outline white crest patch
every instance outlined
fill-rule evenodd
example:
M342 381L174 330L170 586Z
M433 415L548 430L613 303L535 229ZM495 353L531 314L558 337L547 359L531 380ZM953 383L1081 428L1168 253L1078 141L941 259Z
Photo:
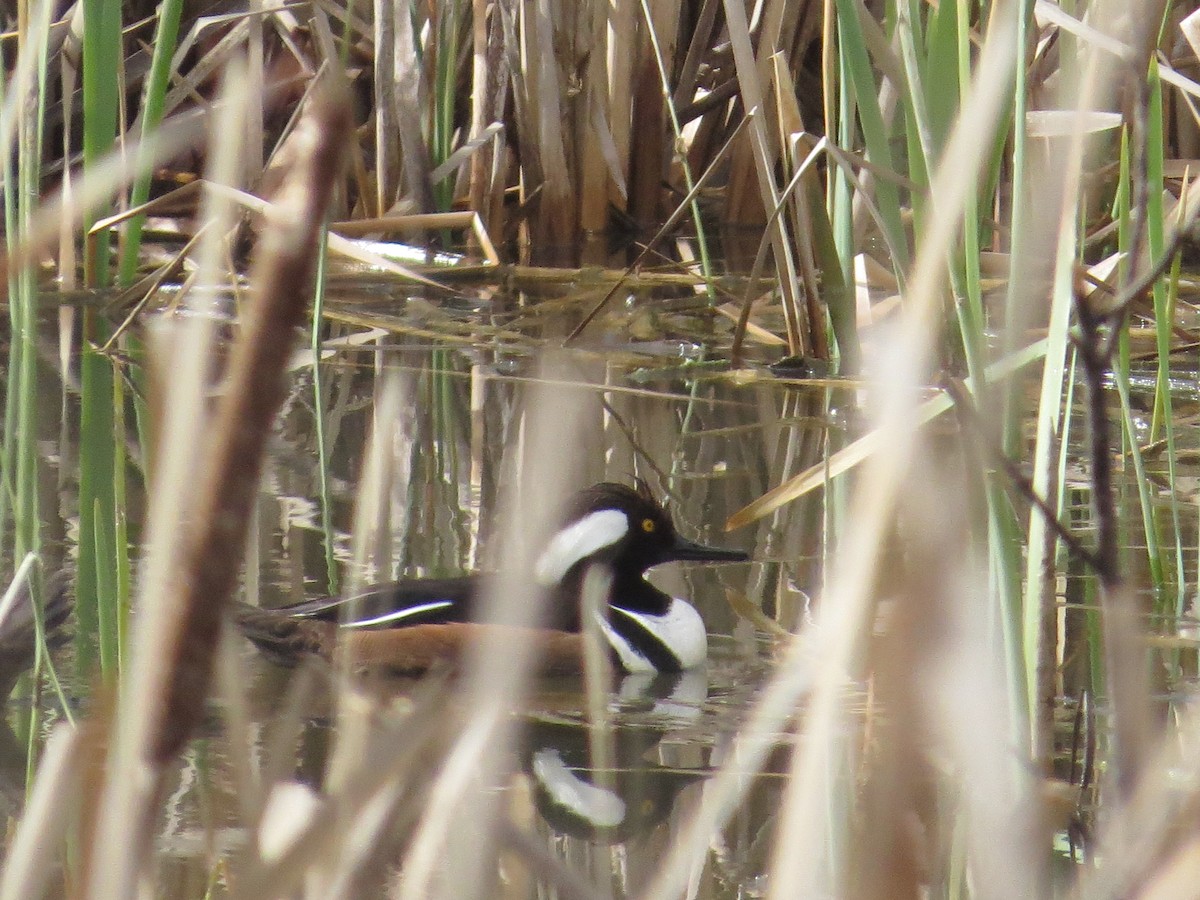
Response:
M606 509L591 513L556 533L535 566L535 577L541 586L550 587L560 583L570 569L579 562L621 540L628 533L629 523L626 514L616 509Z
M344 623L342 627L347 628L365 628L380 625L403 622L407 618L414 617L426 612L434 611L452 606L453 602L448 600L425 603L387 613L373 618L348 622Z
M615 827L625 819L626 805L616 794L580 779L566 766L558 752L552 749L541 749L533 755L532 775L544 787L555 804L599 827Z

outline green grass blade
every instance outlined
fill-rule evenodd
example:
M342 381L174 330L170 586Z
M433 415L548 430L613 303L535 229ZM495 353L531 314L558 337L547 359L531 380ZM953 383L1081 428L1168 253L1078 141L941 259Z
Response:
M869 157L873 163L891 171L898 171L890 147L890 139L879 100L878 91L858 14L858 7L854 0L835 0L839 27L840 49L846 63L857 106L858 117ZM907 237L902 222L899 192L895 183L878 177L874 182L876 199L891 244L902 257L893 261L894 268L902 276L908 270L910 254Z
M113 618L120 602L114 590L120 580L114 576L120 560L111 524L118 519L115 483L117 465L114 400L122 396L109 360L91 348L104 344L111 328L96 312L89 310L84 313L83 334L85 344L81 362L80 495L79 565L77 578L78 664L82 672L91 667L90 638L100 632L100 617ZM109 152L116 138L122 46L120 0L84 0L83 85L84 120L83 143L85 172ZM109 283L110 234L105 231L95 236L85 263L85 275L92 286L104 286ZM97 215L91 210L84 220L85 232ZM102 662L114 663L111 652L102 654Z
M1170 522L1175 561L1174 578L1176 615L1182 612L1182 587L1184 583L1182 538L1178 497L1176 491L1176 432L1171 391L1171 346L1174 317L1174 291L1160 278L1153 287L1153 297L1158 368L1154 423L1151 430L1151 441L1161 432L1166 439ZM1163 200L1164 178L1163 111L1162 87L1157 62L1152 59L1149 74L1150 99L1147 114L1147 235L1150 259L1159 259L1165 251L1164 221L1166 217Z
M183 5L182 0L163 0L158 9L158 21L155 33L151 66L144 90L140 118L142 134L158 127L163 117L164 103L171 79L171 65L177 40ZM122 285L131 283L136 273L145 215L139 215L127 222L121 254L118 281ZM139 173L131 188L129 204L131 208L145 203L149 195L151 173L148 166L138 165Z

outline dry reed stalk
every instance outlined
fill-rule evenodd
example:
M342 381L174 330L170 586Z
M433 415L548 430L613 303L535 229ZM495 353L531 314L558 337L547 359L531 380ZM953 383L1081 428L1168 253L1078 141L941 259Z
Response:
M191 113L164 122L157 132L123 148L115 149L92 166L86 176L71 184L66 194L62 190L49 196L40 206L12 252L0 257L0 291L6 292L9 273L29 264L58 240L64 222L78 225L86 212L100 207L133 181L139 171L135 163L153 167L186 151L200 142L205 132L207 121L205 116Z
M265 53L263 24L265 0L248 0L247 39L245 54L247 79L244 88L249 97L265 97L264 57ZM264 103L250 103L246 107L244 150L241 183L248 186L257 185L263 173L265 133L264 126Z
M627 188L625 192L610 189L609 200L620 212L629 209L629 191L634 120L632 114L634 99L634 54L631 49L637 46L638 0L614 0L607 5L608 15L606 51L607 55L607 116L612 138L617 167Z
M740 364L743 340L749 327L749 319L755 299L752 288L762 276L767 259L766 251L769 245L769 236L776 220L786 213L789 205L804 204L810 198L802 195L799 201L795 200L796 192L806 187L804 179L811 176L810 169L828 146L827 138L822 138L798 164L790 182L781 195L779 203L772 211L755 257L731 344L731 362L735 365ZM806 276L807 309L817 309L812 321L817 322L811 341L813 346L823 346L827 355L821 358L828 358L828 345L816 290L815 270L810 281ZM785 308L789 334L800 339L800 352L809 352L808 334L800 327L803 321L794 310L790 316ZM848 375L857 369L856 355L848 350L843 359ZM805 248L803 244L797 248L802 256ZM793 340L789 339L788 347L794 346ZM811 251L811 241L807 247ZM806 215L805 221L811 221Z
M763 9L750 58L755 58L753 78L745 70L746 53L737 49L740 41L750 42L743 3L740 15L731 15L726 3L726 18L735 51L734 55L740 94L744 108L750 110L759 107L767 114L762 85L771 83L770 61L782 46L790 45L793 37L781 35L785 6L795 6L776 0L770 0ZM765 201L762 186L762 167L759 159L760 149L756 144L764 141L771 168L780 155L781 146L772 140L773 134L766 129L760 137L751 135L734 149L727 200L727 216L729 221L741 224L762 224L775 204Z
M1087 394L1085 409L1089 426L1088 450L1092 484L1091 497L1097 528L1096 560L1101 583L1100 598L1104 622L1105 677L1113 712L1113 764L1118 795L1128 799L1139 781L1155 730L1149 711L1150 687L1138 621L1143 612L1136 596L1121 575L1107 383L1116 333L1121 329L1130 287L1143 283L1147 265L1132 264L1118 303L1100 305L1097 293L1085 298L1076 288L1073 262L1075 225L1079 215L1078 185L1082 184L1082 169L1095 138L1095 112L1111 107L1123 91L1132 107L1134 161L1130 168L1134 187L1134 230L1131 254L1134 261L1143 261L1147 196L1143 140L1148 95L1144 88L1148 59L1142 55L1150 20L1130 13L1118 3L1107 3L1090 11L1098 29L1080 34L1083 57L1079 64L1073 102L1061 104L1073 113L1065 168L1049 166L1041 176L1039 202L1057 213L1057 276L1060 296L1071 296L1081 335L1076 345ZM1044 578L1031 547L1026 602L1035 604L1025 620L1039 628L1046 591L1039 588ZM1030 522L1031 540L1036 541L1042 525ZM1057 383L1044 384L1043 389L1061 390L1061 373ZM1040 231L1034 225L1028 238L1036 242ZM1122 49L1114 66L1112 56L1114 45ZM1039 447L1053 435L1039 433ZM1052 688L1041 684L1036 692L1047 694ZM1040 465L1034 479L1046 478Z
M0 881L0 899L5 900L29 900L43 895L51 875L55 870L55 858L63 835L72 816L73 807L81 790L86 731L61 724L50 734L39 765L38 775L15 833L9 842Z
M394 535L406 532L410 518L406 506L395 510L396 502L403 504L415 437L412 411L417 399L415 380L403 373L377 374L371 433L356 494L353 530L353 563L344 592L352 596L360 592L362 586L389 573L394 553ZM314 647L327 653L332 646L343 688L338 694L336 742L326 765L325 786L330 796L338 799L329 816L338 819L337 837L308 877L328 892L334 884L347 882L368 860L359 823L364 803L345 802L345 797L353 797L353 785L369 770L368 760L386 752L376 718L379 710L349 689L349 676L376 662L373 637L360 645L358 634L349 636L355 640L338 643L337 626L329 623L299 623L305 626L319 626L320 639ZM391 776L373 784L374 797L365 802L374 808L370 830L380 833L386 819L398 811L399 786L415 777L412 766L395 768ZM426 738L417 731L412 740L421 741Z
M487 228L478 213L474 211L422 214L392 215L334 222L329 225L330 231L348 237L363 236L375 233L388 233L423 232L444 228L469 229L487 261L493 265L500 265L500 259Z
M569 900L606 900L612 896L597 889L579 874L575 869L564 864L551 848L547 847L544 836L523 830L509 820L503 820L499 827L499 840L504 847L518 854L533 875L556 891L556 896Z
M753 136L734 149L726 205L726 216L729 221L741 224L760 224L768 219L773 204L764 203L762 191L762 168ZM776 53L799 43L798 33L814 16L814 4L805 5L801 11L798 3L776 1L766 7L756 35L757 59L755 66L757 84L770 83L770 61ZM751 109L761 100L763 90L757 87L758 100L754 101L746 93L746 75L743 62L737 61L737 76L744 108ZM770 142L773 134L767 131L768 156L772 161L779 160L783 145ZM734 18L731 22L730 40L739 41L736 35L741 27ZM787 90L791 91L792 78L787 78Z
M646 244L622 275L594 306L592 306L564 340L564 344L570 343L580 335L636 272L639 279L645 275L638 270L651 254L656 252L659 245L680 221L691 212L693 200L698 196L709 180L717 171L727 152L733 145L748 119L744 118L701 176L654 235ZM688 273L681 276L692 279L691 285L699 291L705 283L703 277ZM751 284L756 283L757 279L752 277ZM668 275L675 273L661 273Z
M526 76L526 42L528 38L523 3L519 0L498 0L499 29L502 33L503 61L511 82L513 115L519 141L520 164L517 168L519 202L525 204L536 190L541 179L542 165L537 135L536 112L536 78ZM496 184L492 187L499 194L493 198L493 203L503 202L503 184ZM501 158L493 161L494 172L501 173L508 160ZM527 233L527 223L520 222L522 233Z
M202 18L196 21L186 37L181 41L173 57L177 61L196 48L197 43L211 31L219 29L232 22L228 29L214 44L200 48L196 64L185 72L179 72L179 66L173 68L179 75L163 101L163 114L167 115L180 106L205 95L205 84L214 79L231 60L239 59L249 32L249 23L244 12L233 16Z
M607 55L607 32L608 4L594 1L584 5L585 12L579 16L580 44L588 49L586 73L576 125L576 142L578 147L580 228L585 234L605 230L608 224L609 183L610 178L601 143L602 128L611 134L611 127L607 120L606 88L608 80Z
M981 897L1046 896L1048 870L1045 850L1053 834L1042 803L1042 779L1021 758L1022 699L1012 690L994 634L994 609L987 590L986 544L967 545L970 528L966 506L971 475L952 474L950 485L933 452L926 455L910 483L904 520L917 526L910 587L902 602L907 602L910 630L904 654L911 654L907 677L900 680L918 706L916 719L927 766L935 765L955 783L967 832L962 839L973 893ZM944 846L952 854L954 817L946 816ZM916 786L929 792L937 787L920 774ZM958 500L950 497L958 487Z
M663 183L669 159L668 150L673 144L673 132L663 102L664 87L661 83L651 33L656 38L666 64L670 66L673 60L678 30L678 11L672 0L640 0L641 16L633 66L634 81L631 114L636 126L636 139L632 143L628 175L629 215L642 227L658 221L663 194Z
M321 801L297 829L293 823L258 822L261 845L275 844L275 852L251 860L238 875L235 894L244 897L283 896L304 882L315 895L326 896L335 884L343 887L333 896L355 896L352 886L381 844L389 814L396 812L405 793L418 797L423 789L422 780L431 777L429 760L440 758L442 748L436 744L448 724L444 681L431 678L418 687L406 709L398 714L371 704L367 698L347 692L342 698L344 704L355 707L359 714L338 730L339 744L354 744L351 765L329 773ZM271 783L271 789L287 792L295 783L287 780ZM289 763L290 747L276 763ZM287 834L270 833L282 823ZM411 816L414 809L398 810Z
M799 283L792 251L792 241L787 232L784 220L775 214L769 220L768 228L787 326L789 354L801 353L803 343L799 328L801 301L798 293ZM764 94L751 42L744 8L738 0L725 0L725 9L742 101L747 109L766 110ZM755 116L751 122L749 137L754 154L759 194L763 209L771 213L780 206L779 192L774 180L774 161L776 154L771 148L770 133L766 126L765 116Z
M720 41L723 24L720 19L722 0L703 0L677 74L673 100L680 123L686 128L693 120L699 119L687 149L688 163L693 171L701 170L714 159L713 152L728 136L730 127L738 124L744 117L737 114L737 106L730 103L736 96L736 79L729 78L716 61L712 49ZM700 80L702 64L718 70ZM701 95L701 88L707 92Z
M873 455L884 450L886 445L880 431L872 430L833 453L825 460L806 469L769 491L729 517L725 526L726 530L734 530L776 511L788 503L827 484L829 480L838 477L863 463ZM990 366L986 372L987 382L991 384L1006 380L1033 363L1041 361L1047 352L1047 341L1044 337ZM951 402L945 394L938 393L919 405L914 414L914 425L924 424L932 421L951 408ZM827 386L832 386L843 381L830 381Z
M390 0L375 0L373 21L375 110L375 190L372 207L368 207L368 215L383 215L389 210L401 188L398 114L399 108L397 78L395 70L397 55L396 13L398 4Z
M536 139L542 168L537 221L533 237L535 245L559 246L575 237L578 226L578 211L570 176L565 140L567 112L563 104L564 92L558 65L554 8L548 0L526 0L522 5L529 34L528 58L532 71L532 78L527 82L536 116Z
M677 109L681 109L689 104L695 99L699 85L698 77L702 62L710 55L711 48L717 37L716 30L718 13L721 8L720 0L702 0L701 4L690 34L686 50L678 71L673 101Z
M400 146L404 168L404 181L409 195L416 205L418 212L430 213L436 211L436 207L430 175L432 168L429 151L421 126L421 100L426 88L423 71L417 55L417 41L413 33L409 5L401 0L393 0L395 36L391 51L395 56L394 66L396 115L396 126L399 130ZM381 195L380 215L386 214L399 197ZM387 46L376 48L376 53L389 52Z
M1073 896L1093 898L1151 897L1180 861L1171 856L1185 854L1194 844L1195 824L1200 808L1200 717L1194 705L1186 704L1177 712L1177 720L1170 734L1163 734L1145 761L1144 775L1129 795L1107 805L1095 841L1092 857L1103 861L1103 865L1083 867L1077 877ZM1194 883L1189 894L1160 894L1156 896L1189 896L1195 894Z
M334 623L293 621L281 625L295 628L288 641L305 636L309 651L336 660L340 687L335 747L327 762L324 783L326 808L283 842L291 848L276 858L257 859L246 876L257 891L284 878L288 884L303 877L311 893L328 893L355 880L361 868L367 865L382 831L397 806L400 786L409 783L415 771L409 754L429 738L418 714L411 719L412 728L403 746L390 746L387 758L382 755L389 729L380 725L381 706L367 702L351 688L349 676L357 666L373 663L371 640L362 648L338 644L338 627ZM354 560L345 592L351 595L384 572L391 557L390 510L398 467L412 446L402 447L402 411L412 407L409 385L396 376L377 378L378 393L373 412L373 426L355 507ZM297 858L291 851L302 845L320 847L320 852ZM272 828L264 817L259 829Z
M944 260L957 237L962 209L982 167L998 122L1015 59L1012 47L1016 9L991 21L971 91L949 138L944 158L957 164L940 168L930 189L936 202L920 247L897 340L889 353L888 383L878 383L881 423L889 453L873 457L853 498L850 516L857 526L843 546L831 590L822 604L817 625L823 636L823 661L817 670L816 688L796 751L798 755L787 796L778 848L824 846L829 837L820 799L826 765L835 746L840 710L841 677L853 670L870 627L871 596L901 486L912 465L916 443L913 412L924 380L946 274ZM829 886L817 872L806 871L779 857L785 868L772 895L783 896L786 889L806 894L824 893Z
M505 131L501 129L496 135L480 159L487 162L486 176L487 188L483 198L484 202L474 208L481 216L486 227L499 236L505 234L507 226L504 203L510 155ZM493 10L489 35L488 58L488 69L494 73L493 89L489 97L489 121L500 121L504 115L513 78L509 68L509 57L505 50L504 15L499 11ZM515 109L521 109L514 93L513 104Z
M253 681L243 662L240 637L232 622L227 620L224 625L225 633L219 642L215 663L215 686L212 692L221 704L228 749L228 758L236 793L236 802L241 821L250 823L260 821L265 800L253 719L245 686ZM258 567L249 552L245 568L249 571ZM247 594L257 604L258 598L247 586ZM248 546L255 544L252 539L247 541Z
M494 82L489 78L488 59L488 21L487 6L485 0L471 0L471 40L470 126L467 138L471 140L479 137L492 118L488 115L496 90ZM473 161L470 174L469 192L472 208L479 210L485 190L486 167Z
M778 53L773 56L772 85L779 125L778 139L781 146L789 147L787 172L804 172L793 190L785 191L783 197L791 209L794 234L797 242L796 254L804 287L806 317L800 330L804 344L811 347L812 354L819 359L829 359L831 355L820 291L814 245L811 208L812 198L820 196L816 172L807 172L803 153L805 146L801 138L806 129L795 93L789 89L790 80L783 55ZM842 374L855 374L858 365L852 365L854 354L846 347L843 353L846 368Z
M614 674L608 646L601 632L600 623L607 620L607 598L612 585L611 572L600 566L590 566L585 573L582 587L581 608L583 625L582 642L585 705L588 728L589 766L596 775L595 785L610 791L616 790L614 774L617 763L614 728L607 705Z

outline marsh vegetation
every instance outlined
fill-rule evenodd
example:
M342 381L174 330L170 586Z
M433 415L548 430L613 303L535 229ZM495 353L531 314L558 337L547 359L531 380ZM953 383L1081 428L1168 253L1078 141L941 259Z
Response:
M14 586L0 608L0 649L31 669L17 681L0 738L0 790L10 822L0 897L249 896L1188 896L1195 892L1200 729L1195 710L1200 523L1196 514L1199 378L1193 163L1200 158L1200 18L1187 3L1023 0L624 0L555 4L539 0L207 4L20 1L3 9L4 413L0 462L0 556ZM708 669L666 682L617 679L598 665L577 680L534 680L527 646L482 644L457 671L415 680L366 678L342 665L282 669L263 659L229 627L231 602L273 606L410 574L447 575L527 559L565 494L581 484L638 477L667 499L683 532L751 551L751 564L656 575L699 607L712 636ZM62 644L58 571L72 573L73 637ZM526 603L521 587L498 583L496 607ZM563 812L568 793L593 815Z

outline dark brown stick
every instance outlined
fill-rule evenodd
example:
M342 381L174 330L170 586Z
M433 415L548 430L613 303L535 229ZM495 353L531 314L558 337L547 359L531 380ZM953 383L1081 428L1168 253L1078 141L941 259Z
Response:
M228 386L215 415L212 440L204 463L190 525L184 535L181 565L173 574L169 589L181 613L163 637L167 658L173 661L169 683L163 689L157 727L144 753L159 766L175 756L190 736L203 711L226 605L236 584L252 504L256 493L265 446L285 394L284 367L294 344L296 328L304 322L321 225L341 169L350 130L350 104L327 89L316 97L296 136L296 164L277 195L275 208L266 219L252 278L253 292L229 367Z
M1124 78L1129 86L1133 193L1133 231L1130 250L1133 261L1116 305L1108 310L1097 308L1077 290L1075 296L1075 310L1080 332L1077 345L1086 385L1086 411L1089 424L1089 457L1092 469L1092 506L1097 528L1096 558L1099 564L1100 600L1105 626L1104 652L1107 687L1113 710L1113 758L1118 796L1128 800L1138 783L1142 762L1146 758L1152 730L1146 704L1151 692L1139 632L1137 599L1121 576L1118 522L1113 481L1112 444L1105 381L1129 303L1145 289L1141 285L1150 273L1140 274L1132 271L1140 257L1147 233L1149 185L1145 147L1150 91L1146 76L1150 49L1146 55L1131 62Z

